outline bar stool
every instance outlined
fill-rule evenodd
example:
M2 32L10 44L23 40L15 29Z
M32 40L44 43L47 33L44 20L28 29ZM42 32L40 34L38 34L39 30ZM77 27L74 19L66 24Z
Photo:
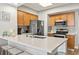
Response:
M3 45L0 45L0 56L2 53L2 49L1 46Z
M22 50L15 48L11 48L13 49L9 49L8 52L10 55L17 55L23 52Z
M8 45L8 44L3 42L1 43L0 44L0 56L2 53L2 46Z
M17 55L33 55L27 52L23 52Z
M1 55L7 55L8 53L8 49L12 49L14 47L7 45L3 45L5 46L1 46Z

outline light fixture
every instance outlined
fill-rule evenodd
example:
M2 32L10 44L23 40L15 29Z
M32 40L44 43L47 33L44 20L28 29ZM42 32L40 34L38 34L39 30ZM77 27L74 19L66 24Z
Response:
M10 4L16 7L18 6L18 3L12 3Z
M18 7L24 4L25 3L13 3L9 4L12 5L16 7Z
M52 5L52 3L39 3L41 6L46 7Z

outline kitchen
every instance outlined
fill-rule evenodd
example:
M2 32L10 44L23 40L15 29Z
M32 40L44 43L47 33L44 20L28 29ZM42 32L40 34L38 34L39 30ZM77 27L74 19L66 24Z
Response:
M3 29L0 32L1 33L0 36L0 43L0 47L3 43L6 45L6 44L11 46L13 48L6 50L1 47L1 54L6 55L9 51L10 53L8 54L12 54L12 53L16 55L20 54L20 55L25 53L25 55L61 55L65 54L63 55L69 54L69 51L71 51L74 52L76 48L77 50L78 48L78 30L75 29L78 29L78 15L79 17L78 12L79 14L78 8L79 10L78 6L79 4L56 4L56 5L52 7L53 6L44 7L44 8L37 3L26 3L22 5L21 5L18 7L16 7L10 4L0 4L1 5L0 7L3 6L0 11L5 11L11 13L11 18L9 18L13 20L3 22L4 21L0 21L2 22L1 24L3 25L0 25L0 26L4 26L0 28ZM16 50L16 51L20 50L19 52L15 53L15 50ZM58 37L60 36L64 35L63 36L65 37ZM69 8L72 6L73 6L73 8ZM5 27L4 25L6 25L6 29ZM8 51L7 53L4 51ZM74 54L76 53L72 53L70 54ZM2 44L1 45L1 41L2 43L3 42ZM36 8L39 7L41 8ZM10 11L12 10L13 12ZM7 25L8 22L8 27ZM15 49L14 51L13 49L14 49ZM68 51L66 50L70 50ZM57 35L59 36L56 36Z

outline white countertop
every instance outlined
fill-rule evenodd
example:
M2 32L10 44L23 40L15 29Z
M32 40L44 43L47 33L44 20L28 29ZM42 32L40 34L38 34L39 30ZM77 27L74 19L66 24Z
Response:
M18 43L23 45L32 47L38 49L44 50L50 53L52 51L55 49L67 40L67 38L63 38L49 37L44 38L46 39L34 38L26 37L26 35L18 35L15 37L6 37L0 36L1 39L3 39L13 42Z
M66 35L76 35L78 33L69 33Z

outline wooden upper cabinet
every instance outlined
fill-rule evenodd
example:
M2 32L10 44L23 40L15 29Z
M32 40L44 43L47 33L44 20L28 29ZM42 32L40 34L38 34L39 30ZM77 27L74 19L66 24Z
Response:
M50 26L54 26L55 21L60 20L66 20L67 22L68 27L73 27L75 24L75 13L73 12L69 13L67 13L55 15L50 16L49 19L49 24Z
M18 10L17 13L17 18L18 20L17 21L19 26L24 26L22 25L27 26L31 25L30 24L30 21L33 20L37 20L38 18L38 16L34 15L33 14L21 11Z
M52 26L52 17L50 17L48 21L49 23L48 22L49 26Z
M67 22L68 26L74 26L75 24L74 25L75 21L75 14L73 13L68 13L67 16Z
M31 20L37 20L38 18L39 17L35 15L31 15Z
M56 20L66 20L66 14L62 14L54 16L56 17Z
M29 26L30 24L31 15L28 13L24 13L24 24L25 26Z
M60 19L62 20L66 20L66 14L62 14Z
M53 26L54 28L55 20L55 16L52 17L51 15L49 18L49 26Z
M56 18L56 20L62 20L62 15L57 15Z
M18 20L18 25L23 26L24 19L23 21L24 17L24 16L23 12L19 11L17 13L17 20L18 18L17 22Z

